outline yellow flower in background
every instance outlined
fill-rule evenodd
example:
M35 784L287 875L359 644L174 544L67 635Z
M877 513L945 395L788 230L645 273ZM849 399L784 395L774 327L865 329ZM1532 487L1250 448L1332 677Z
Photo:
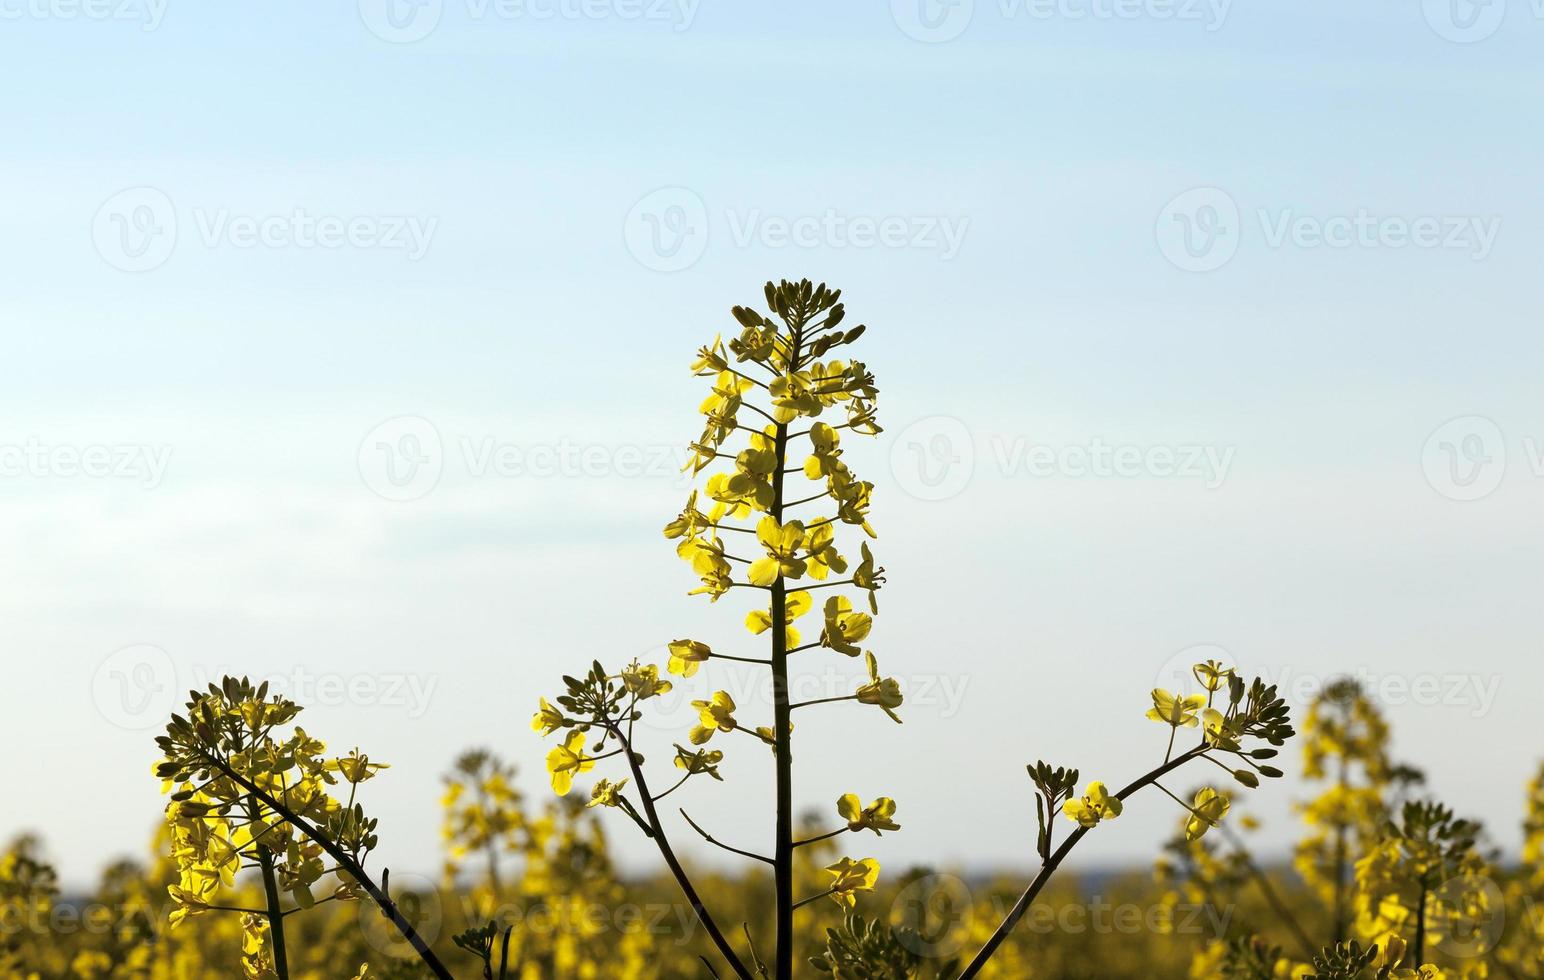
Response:
M870 892L874 890L880 868L879 864L874 858L866 858L855 862L845 857L838 862L824 869L834 877L830 893L832 898L841 906L851 909L855 904L855 894L862 891Z
M583 754L585 733L575 729L569 735L564 743L552 749L546 757L546 766L551 778L551 784L554 791L558 796L565 796L571 788L575 774L591 770L595 765L595 760Z
M1195 841L1205 834L1207 830L1216 826L1226 814L1230 806L1230 798L1207 786L1195 795L1191 813L1186 823L1185 834L1187 841Z
M856 693L856 699L861 703L878 705L897 723L902 722L892 709L900 706L903 702L903 697L898 681L893 678L881 678L878 673L877 660L871 652L865 652L864 656L871 682L860 687Z
M845 794L837 800L837 809L840 816L847 821L849 831L857 832L866 829L871 829L879 836L886 830L895 831L901 828L892 819L897 807L893 799L886 797L879 797L867 807L863 807L860 798L855 794Z
M1092 828L1105 819L1114 819L1122 813L1123 807L1122 801L1108 792L1104 783L1096 781L1090 783L1081 798L1070 798L1063 803L1063 814L1084 828Z
M1198 723L1197 712L1204 708L1207 700L1204 695L1197 694L1179 698L1164 689L1158 688L1150 693L1155 706L1146 713L1147 718L1176 727L1195 727Z
M636 662L631 667L623 669L621 674L624 685L638 700L644 700L670 691L673 686L669 680L659 680L657 665L651 664L639 666Z
M845 596L834 596L827 599L824 605L824 628L820 639L823 645L849 656L858 656L862 651L858 644L870 634L873 621L869 614L853 611L850 600Z
M615 783L603 777L593 786L590 801L586 804L586 808L599 806L612 807L619 807L621 802L620 794L629 780L626 777Z
M793 621L808 612L814 602L807 591L789 592L785 598L785 635L787 647L791 649L799 644L801 633L791 625ZM773 627L770 609L754 609L746 615L746 626L750 632L758 635Z
M539 700L539 710L532 716L531 728L545 736L563 727L564 716L542 696Z
M756 536L768 556L752 562L747 573L751 585L770 586L781 576L788 578L800 578L806 571L806 562L797 555L804 541L805 531L802 522L795 520L781 525L774 517L767 515L758 524Z
M668 644L669 658L667 669L670 673L689 678L696 673L701 663L709 659L711 655L711 649L707 644L688 639L673 640Z
M727 692L721 690L714 693L710 700L693 700L691 705L699 710L699 724L693 727L689 734L689 740L695 745L705 744L716 731L730 732L738 726L733 714L736 709L736 704Z

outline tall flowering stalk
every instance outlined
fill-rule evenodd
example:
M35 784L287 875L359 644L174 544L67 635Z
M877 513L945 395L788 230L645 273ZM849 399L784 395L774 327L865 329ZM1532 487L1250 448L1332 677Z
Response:
M714 602L733 592L753 598L744 624L753 636L765 636L767 657L719 652L702 639L679 639L670 643L666 672L688 680L713 659L758 665L770 671L771 725L755 725L742 719L743 709L722 689L692 702L699 719L686 735L691 747L676 745L679 780L653 793L632 739L642 703L672 689L659 666L636 661L612 673L597 661L583 678L565 677L566 691L554 704L542 699L531 726L544 735L564 733L548 755L547 770L559 795L569 793L575 778L616 757L628 766L625 779L599 778L591 790L591 805L620 809L654 840L701 923L735 975L770 975L754 947L742 959L703 904L676 857L655 805L688 779L705 774L720 779L724 739L738 731L772 748L777 808L770 856L721 841L688 817L685 819L707 841L743 857L768 864L774 873L775 946L770 973L780 980L792 977L795 914L801 906L828 897L852 909L858 893L873 891L880 866L871 858L843 858L825 868L831 878L823 892L794 896L794 852L845 833L897 831L895 802L886 796L866 803L856 794L844 794L835 806L844 825L796 839L793 827L792 711L846 700L876 706L898 723L900 684L882 675L873 653L865 648L877 610L876 593L885 581L867 540L860 538L857 562L839 549L838 529L860 528L871 539L876 534L867 519L873 484L857 479L842 458L844 435L878 433L874 378L860 361L821 360L829 351L855 342L863 326L845 330L839 292L806 282L767 284L764 290L771 317L746 307L732 308L741 332L726 345L720 338L699 350L693 373L711 379L711 392L701 406L706 424L687 467L706 480L664 532L702 581L697 593ZM1252 788L1282 772L1263 762L1292 735L1288 709L1274 688L1211 661L1194 668L1204 693L1181 697L1156 689L1146 716L1168 729L1163 763L1117 792L1091 782L1081 796L1077 790L1079 772L1042 763L1028 767L1037 791L1041 871L963 971L960 980L977 976L1075 845L1100 823L1121 815L1125 802L1143 788L1155 785L1186 812L1186 839L1194 840L1219 824L1230 807L1230 795L1210 786L1188 801L1173 795L1160 781L1189 762L1203 759L1222 769L1232 783ZM868 680L850 693L794 703L788 682L795 655L820 648L863 658ZM866 949L883 956L890 946L858 917L849 917L823 955L811 961L826 972ZM819 637L806 640L798 621L817 607L815 594L822 589ZM1057 847L1053 820L1058 813L1077 825ZM1180 729L1199 729L1193 745L1176 743Z
M838 529L857 529L874 538L867 514L874 484L856 478L842 457L844 435L877 435L875 381L862 362L824 358L861 337L864 326L844 329L840 291L806 281L765 284L768 315L740 305L731 310L740 332L726 344L719 338L701 348L691 370L712 383L700 410L707 421L687 467L704 481L664 532L702 581L695 593L715 602L734 591L752 598L745 627L764 644L764 656L718 652L707 642L685 638L670 643L666 672L690 679L712 659L761 665L770 673L771 724L747 725L730 693L719 689L692 703L700 717L673 761L684 772L671 788L652 795L631 738L640 703L671 689L657 665L632 664L613 674L597 663L585 678L565 678L568 690L552 705L543 700L532 726L545 734L566 733L547 758L554 789L561 794L601 759L618 756L629 765L627 778L595 783L591 804L619 808L653 838L707 931L737 976L751 976L745 961L727 942L675 858L654 805L691 776L718 775L724 737L741 732L772 748L777 809L770 856L730 846L692 822L693 828L711 843L772 867L775 893L775 977L792 976L795 911L825 896L849 908L857 892L873 890L879 867L872 858L843 858L826 869L832 878L824 893L794 896L795 849L848 832L895 830L895 803L883 797L866 804L852 793L836 803L844 825L799 841L794 834L792 715L795 709L846 700L876 706L897 722L902 697L898 681L881 676L873 653L862 649L877 613L876 593L885 579L865 539L855 562L839 548ZM868 679L849 694L800 702L791 700L789 679L795 655L821 648L864 659ZM816 591L824 589L819 636L806 639L797 622L816 608ZM760 957L751 949L748 960L760 971Z

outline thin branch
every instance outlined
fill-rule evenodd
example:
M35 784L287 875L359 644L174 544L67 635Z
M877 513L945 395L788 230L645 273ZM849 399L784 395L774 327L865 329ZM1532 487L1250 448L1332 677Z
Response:
M835 892L835 887L824 892L819 893L796 902L791 909L796 910L803 906L819 900L819 899L827 897Z
M971 980L976 977L1027 911L1034 900L1066 857L1088 832L1090 828L1080 826L1070 834L1050 857L988 940L959 976L957 980ZM1203 745L1184 753L1131 783L1116 794L1116 798L1124 801L1138 791L1206 750L1207 746Z
M697 918L737 976L743 980L753 980L752 976L718 927L674 853L657 813L636 753L632 752L629 741L614 724L607 724L607 728L623 745L634 782L641 796L644 813L654 833L653 838L667 866L673 875Z
M205 759L243 789L261 801L319 846L355 879L413 948L420 958L439 980L454 980L453 976L414 927L403 915L389 895L371 879L359 862L336 843L267 792L233 769L222 759L211 753L202 753Z
M727 851L772 865L776 863L771 858L728 845L716 839L697 824L682 808L679 811L688 824L706 841Z
M844 827L813 837L793 842L792 846L796 848L817 843L834 837L847 832L851 829L844 826Z
M1219 829L1227 840L1234 846L1236 856L1257 885L1263 896L1276 914L1287 926L1298 942L1308 961L1318 954L1306 932L1288 907L1283 901L1264 871L1256 865L1244 844L1227 825L1219 825Z
M859 696L856 693L843 696L836 696L797 702L790 705L790 709L804 707L818 704L854 700Z

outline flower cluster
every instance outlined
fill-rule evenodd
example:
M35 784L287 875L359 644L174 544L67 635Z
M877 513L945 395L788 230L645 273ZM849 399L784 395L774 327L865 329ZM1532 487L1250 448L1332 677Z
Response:
M324 744L296 725L285 737L278 733L301 713L298 705L244 679L227 677L204 692L191 692L183 714L175 715L157 742L164 756L155 769L166 791L174 790L165 814L179 880L167 888L175 906L168 917L172 926L214 910L242 914L242 951L250 977L286 973L280 892L301 910L318 904L317 890L325 887L329 900L359 899L363 863L377 844L376 823L354 799L359 786L387 767L354 749L345 755L328 755ZM263 877L268 907L248 910L228 903L238 873L245 868L256 868ZM346 788L346 798L340 800L333 787Z
M793 709L840 700L875 706L897 723L904 695L899 681L882 673L869 641L885 576L868 542L877 535L869 519L874 485L856 476L846 457L845 437L878 434L875 379L862 362L829 356L864 335L864 326L846 328L840 291L806 281L766 284L767 314L739 305L731 310L738 330L726 341L722 335L700 349L690 371L709 380L709 392L698 408L705 421L685 468L704 479L663 533L701 582L692 592L716 602L733 591L754 597L744 619L747 633L760 638L766 656L722 652L699 638L669 641L664 673L685 680L713 660L760 664L771 672L772 717L752 720L727 690L708 690L691 702L697 718L676 748L677 783L652 796L631 732L647 701L672 689L657 665L632 665L615 674L595 663L584 678L565 678L568 689L552 703L542 700L531 727L545 735L564 733L546 760L553 788L560 796L600 761L617 755L629 765L625 779L604 778L591 789L591 805L622 810L672 858L654 804L695 775L719 775L729 737L740 732L773 749L778 801L775 855L763 859L774 866L780 958L791 935L792 896L793 850L791 803ZM814 648L862 658L867 675L847 695L794 704L788 697L791 658ZM832 879L823 894L850 907L856 893L873 889L878 862L845 858L827 869ZM893 801L883 798L864 808L854 795L838 806L848 830L895 830ZM817 607L814 590L841 590L822 597L819 636L807 639L799 621ZM854 555L840 540L840 529L856 528L863 536ZM699 904L695 909L716 940L718 933ZM719 943L737 974L740 960ZM692 827L711 843L721 843L693 822ZM691 883L678 871L681 887L692 895Z

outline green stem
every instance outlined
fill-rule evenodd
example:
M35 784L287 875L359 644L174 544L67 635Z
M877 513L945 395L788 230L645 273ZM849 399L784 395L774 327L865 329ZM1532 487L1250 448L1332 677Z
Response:
M289 980L289 973L284 925L272 853L260 843L257 848L260 863L270 930L270 935L274 956L274 967L278 980Z
M1414 956L1410 965L1418 969L1424 960L1424 949L1426 929L1426 918L1427 890L1423 881L1420 888L1416 920L1416 929L1414 945Z
M785 582L780 574L771 588L771 666L774 715L773 726L776 779L776 817L774 859L774 876L776 932L774 962L775 980L791 980L794 956L793 909L794 843L791 741L791 707L789 696ZM774 435L773 501L769 513L781 525L785 502L784 477L789 445L788 423L777 423ZM791 335L787 363L789 370L797 370L805 319L802 313L790 323Z

